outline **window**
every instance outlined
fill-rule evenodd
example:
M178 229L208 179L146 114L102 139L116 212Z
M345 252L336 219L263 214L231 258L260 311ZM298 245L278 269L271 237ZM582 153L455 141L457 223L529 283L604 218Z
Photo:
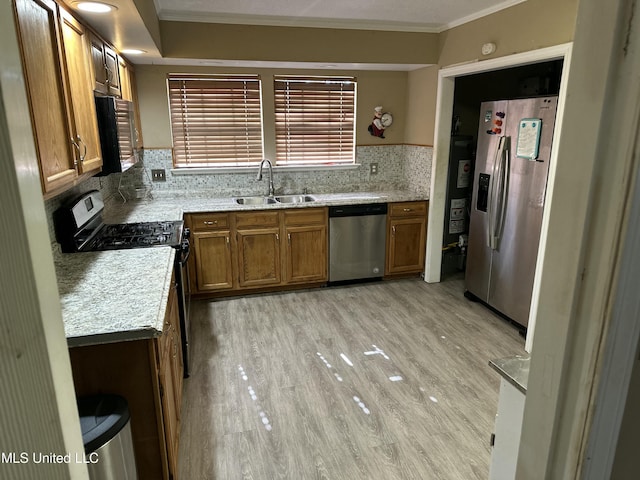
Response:
M174 166L179 167L243 166L258 164L263 157L263 152L260 78L256 76L232 76L178 75L170 74L168 79L169 103L174 153Z
M295 77L275 76L274 80L275 84L276 162L279 165L353 164L355 160L355 107L356 79L352 77Z

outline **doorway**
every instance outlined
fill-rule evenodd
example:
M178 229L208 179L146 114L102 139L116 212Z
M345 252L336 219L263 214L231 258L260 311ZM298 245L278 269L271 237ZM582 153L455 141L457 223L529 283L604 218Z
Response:
M559 98L553 142L558 143L560 139L559 125L561 125L564 109L572 43L571 43L479 62L444 68L439 72L433 164L432 168L430 206L425 265L425 281L431 283L440 282L442 270L442 241L444 233L444 214L446 206L446 194L449 169L449 155L453 122L456 80L477 74L496 72L517 67L529 66L546 62L562 61L563 65L558 90ZM551 157L551 165L547 184L550 191L554 183L557 160L557 150L553 150ZM531 312L536 312L540 286L537 267L534 283ZM526 348L529 352L535 326L535 315L530 315ZM544 209L541 239L545 239L548 228L548 212L551 202L547 202ZM545 253L542 241L538 257L538 266Z

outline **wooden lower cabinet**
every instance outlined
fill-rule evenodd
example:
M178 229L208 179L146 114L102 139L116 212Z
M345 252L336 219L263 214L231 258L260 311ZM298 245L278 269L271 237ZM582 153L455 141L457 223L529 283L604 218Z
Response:
M328 225L327 208L311 208L298 209L186 214L186 225L191 228L195 254L191 258L191 280L197 294L263 289L326 282L328 278Z
M284 212L284 223L285 245L284 251L285 279L287 283L304 283L325 282L328 278L328 244L327 211L323 209L299 209Z
M78 396L99 394L119 394L127 400L131 418L131 427L138 479L178 479L177 470L183 371L176 289L172 288L167 307L162 337L79 347L73 347L69 349L75 389Z
M195 290L200 291L223 290L233 288L233 269L230 239L232 233L228 230L223 230L219 231L195 232L192 235L194 251L192 269L195 274Z
M427 202L405 202L389 204L387 223L387 242L385 276L406 275L423 272L425 259L427 213Z
M278 285L282 282L280 254L280 227L236 230L236 247L238 271L238 287L261 287Z

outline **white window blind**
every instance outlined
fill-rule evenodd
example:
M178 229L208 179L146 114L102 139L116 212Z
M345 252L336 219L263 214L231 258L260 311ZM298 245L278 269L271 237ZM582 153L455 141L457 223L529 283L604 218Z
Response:
M168 78L169 102L174 153L174 166L179 167L239 166L257 164L263 157L263 151L260 78L256 76L214 76L178 75L170 74Z
M356 79L352 77L306 77L274 76L275 95L276 164L284 165L354 164L355 160L355 109Z

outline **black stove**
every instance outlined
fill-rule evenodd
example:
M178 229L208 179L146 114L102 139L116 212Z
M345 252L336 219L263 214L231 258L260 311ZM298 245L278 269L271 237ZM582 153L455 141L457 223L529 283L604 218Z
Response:
M164 221L162 222L148 222L125 224L104 224L87 244L82 247L81 251L93 251L149 247L158 246L169 246L176 247L180 246L183 232L183 221Z

